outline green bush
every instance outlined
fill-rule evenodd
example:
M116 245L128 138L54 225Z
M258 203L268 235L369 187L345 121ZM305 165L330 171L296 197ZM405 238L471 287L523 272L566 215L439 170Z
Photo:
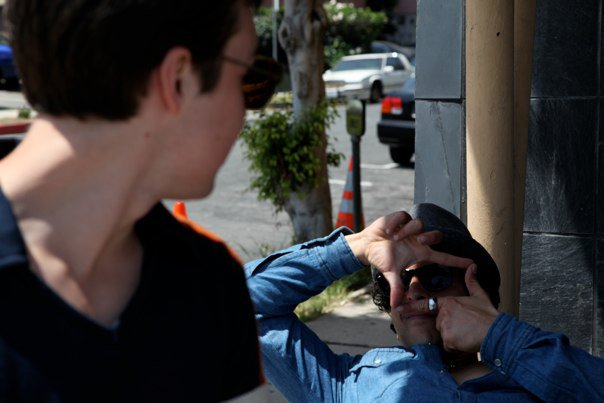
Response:
M245 125L241 137L246 148L244 155L250 162L250 169L255 175L249 188L258 191L258 200L269 200L275 207L277 212L281 211L292 192L299 192L306 186L315 186L319 179L318 175L321 169L320 162L316 154L316 149L320 144L322 135L338 115L335 104L331 102L324 102L323 104L310 109L302 116L297 119L294 118L291 106L268 113L262 111L258 118ZM343 155L334 151L328 140L327 159L328 165L338 166Z

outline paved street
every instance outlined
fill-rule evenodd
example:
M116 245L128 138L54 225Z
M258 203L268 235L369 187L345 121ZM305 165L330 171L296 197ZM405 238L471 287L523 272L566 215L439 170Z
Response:
M0 90L0 110L5 109L19 109L28 106L28 105L23 96L20 92Z
M267 252L291 245L292 229L286 213L274 214L272 204L257 201L255 192L247 191L252 176L248 171L248 162L244 160L242 144L236 143L225 164L219 172L214 192L204 200L186 202L189 217L225 239L240 255L246 261L263 255ZM361 171L363 207L365 222L369 223L383 214L402 209L407 209L412 205L413 193L414 169L409 167L400 167L390 161L388 148L377 141L376 126L380 111L380 104L368 105L367 122L367 130L361 141ZM340 117L331 129L330 134L334 137L336 149L346 155L346 160L337 168L332 168L329 173L334 219L334 223L337 216L348 169L351 150L350 138L345 130L344 109L340 108Z

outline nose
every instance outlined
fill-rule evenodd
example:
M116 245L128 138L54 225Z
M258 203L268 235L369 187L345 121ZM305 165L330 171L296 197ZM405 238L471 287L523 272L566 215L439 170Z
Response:
M426 291L421 284L417 277L418 276L413 276L410 281L408 290L406 292L406 296L409 301L425 299L429 297L428 293Z

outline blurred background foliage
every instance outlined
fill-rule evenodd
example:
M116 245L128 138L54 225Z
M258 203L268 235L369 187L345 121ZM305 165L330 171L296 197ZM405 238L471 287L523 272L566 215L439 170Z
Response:
M346 55L364 53L369 51L371 42L381 37L389 21L387 14L383 11L374 11L368 7L355 7L350 3L341 3L331 0L324 5L328 20L328 25L324 41L325 49L325 69L332 67L340 58ZM268 7L260 7L255 17L255 23L259 41L259 53L266 55L272 55L272 37L273 33L272 18L272 9ZM279 45L278 58L282 64L287 65L287 59L284 51ZM283 16L283 9L277 13L277 27L281 23Z

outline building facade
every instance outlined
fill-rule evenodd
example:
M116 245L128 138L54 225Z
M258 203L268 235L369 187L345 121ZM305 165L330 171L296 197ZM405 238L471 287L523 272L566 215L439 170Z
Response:
M604 68L602 47L604 43L603 0L586 0L579 3L562 0L537 0L530 106L519 312L520 318L543 329L565 333L575 345L600 356L604 356L604 119ZM450 209L463 218L471 214L466 205L466 177L465 6L466 0L418 0L418 41L416 49L417 84L416 91L416 155L415 202L434 202Z

